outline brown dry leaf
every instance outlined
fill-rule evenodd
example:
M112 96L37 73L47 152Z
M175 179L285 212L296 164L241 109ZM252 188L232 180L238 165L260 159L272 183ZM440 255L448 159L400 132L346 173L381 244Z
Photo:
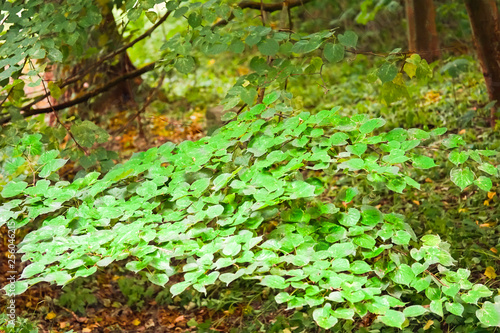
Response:
M67 322L60 322L59 325L61 329L66 328L64 327L68 326L69 323Z
M174 323L178 323L179 322L184 321L185 317L182 315L178 316L176 319L175 317Z
M423 328L424 330L428 330L434 322L433 320L428 320L424 327Z
M136 319L133 320L132 323L134 326L138 326L141 322L140 320L136 318Z
M429 183L433 183L433 181L429 178L427 178L426 177L425 182Z
M50 320L56 317L56 314L53 312L51 312L47 314L46 317L47 320Z
M86 327L82 329L82 333L90 333L92 332L92 328Z
M484 275L490 279L494 279L498 276L497 275L494 268L492 266L488 266L485 271L484 274Z

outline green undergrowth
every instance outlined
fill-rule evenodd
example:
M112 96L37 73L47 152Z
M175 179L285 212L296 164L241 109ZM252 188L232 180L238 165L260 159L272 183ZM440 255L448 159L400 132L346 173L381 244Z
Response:
M369 313L377 315L375 323L396 328L407 327L422 316L455 317L471 322L476 317L483 326L500 326L499 304L484 300L494 293L483 284L469 282L470 270L452 267L455 261L449 252L450 246L438 236L429 234L417 238L404 216L393 212L390 204L376 207L368 195L363 195L354 187L344 187L339 191L331 186L349 179L366 181L375 192L391 190L397 197L405 190L417 190L422 187L414 178L436 166L430 151L448 154L452 164L448 185L463 190L470 186L488 192L499 170L492 164L497 155L495 151L468 149L461 135L444 135L447 129L437 128L431 131L398 128L383 132L384 120L363 115L341 116L337 108L316 113L298 112L278 102L279 94L271 93L259 104L240 114L228 113L224 118L231 121L214 135L195 142L186 141L176 146L169 143L138 154L102 175L94 171L72 182L58 181L55 173L64 163L54 151L42 152L37 162L38 180L30 184L28 179L11 181L2 189L1 224L20 227L30 223L35 227L18 246L24 261L30 261L16 285L16 295L42 280L64 285L79 277L89 276L115 261L129 259L125 267L134 272L143 272L153 284L168 286L173 297L190 288L202 293L217 280L229 286L237 279L249 279L276 292L275 301L290 310L307 308L319 326L326 328L339 327L350 321L358 322ZM173 275L183 276L180 282L168 284ZM29 156L31 146L26 144L22 149Z

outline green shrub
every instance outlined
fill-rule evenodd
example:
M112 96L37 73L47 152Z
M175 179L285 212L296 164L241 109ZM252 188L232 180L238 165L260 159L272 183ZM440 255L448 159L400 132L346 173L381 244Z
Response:
M206 287L220 281L228 285L236 279L250 279L277 291L276 302L285 303L288 309L309 307L317 324L326 329L369 313L378 314L378 322L397 328L407 327L411 319L428 313L440 316L459 316L474 312L484 326L500 326L499 303L486 302L477 310L478 301L493 294L485 285L470 283L468 269L451 270L454 260L449 253L449 246L436 235L425 235L419 241L402 215L390 212L390 205L377 208L371 205L370 196L360 197L355 187L337 192L330 187L344 179L366 179L376 190L385 187L396 193L421 186L411 176L414 170L431 168L436 165L427 152L444 153L451 149L450 159L456 166L450 173L451 180L461 188L476 186L487 192L492 186L489 176L498 176L498 169L487 162L496 152L483 150L464 150L465 141L459 135L440 136L447 130L438 128L429 132L419 129L382 131L385 122L382 118L369 119L366 115L340 116L337 108L313 114L306 112L297 113L283 104L273 104L280 98L276 92L264 97L264 104L257 105L239 115L229 114L226 118L236 118L213 135L195 142L186 141L178 145L168 144L140 153L103 175L93 172L71 183L39 179L33 187L22 181L9 182L0 193L7 200L2 206L1 224L15 222L17 227L36 220L42 224L26 236L20 245L24 260L33 262L22 272L22 280L17 282L17 293L22 293L31 285L43 281L64 285L77 278L88 276L116 261L128 259L126 267L133 272L143 271L152 283L165 287L172 275L182 275L182 280L169 287L173 296L191 287L203 294Z

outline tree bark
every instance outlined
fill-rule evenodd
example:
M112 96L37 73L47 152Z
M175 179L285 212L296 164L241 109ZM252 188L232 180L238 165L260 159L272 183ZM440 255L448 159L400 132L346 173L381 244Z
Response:
M471 25L477 56L478 56L486 83L490 101L497 101L496 106L490 110L490 125L495 128L496 118L496 111L500 102L500 34L499 15L497 6L494 0L466 0L465 2Z
M405 0L405 4L408 27L408 32L409 50L418 53L421 57L429 62L437 60L441 55L435 21L435 10L433 0Z

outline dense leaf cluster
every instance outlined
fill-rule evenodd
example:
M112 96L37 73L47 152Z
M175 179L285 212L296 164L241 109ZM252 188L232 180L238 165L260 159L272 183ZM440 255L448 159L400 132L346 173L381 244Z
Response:
M291 309L307 306L314 308L313 316L320 327L333 327L339 321L374 312L385 325L402 328L407 325L406 319L430 312L443 316L444 311L460 316L469 305L493 294L485 285L469 283L467 269L449 270L454 261L448 251L448 245L437 236L425 235L420 246L403 216L388 212L384 213L364 199L361 205L342 205L326 194L326 189L340 177L364 177L376 187L385 184L390 190L401 193L407 186L419 188L419 183L410 177L410 170L435 166L433 159L419 152L420 147L446 130L396 129L382 133L383 119L369 119L366 115L340 116L335 109L312 114L305 112L298 113L283 104L275 104L280 95L273 93L265 97L264 102L238 115L214 135L195 142L186 141L178 145L168 144L140 153L103 175L93 172L72 182L50 182L50 175L65 163L49 151L38 159L40 180L30 186L25 181L12 181L3 188L1 196L11 199L0 206L2 224L11 222L19 226L38 220L41 226L28 234L19 246L25 260L31 261L16 284L18 294L42 280L63 285L78 277L85 277L114 262L128 258L127 269L136 272L144 271L151 282L165 287L172 275L181 275L183 280L169 287L174 296L191 287L205 293L206 287L219 281L229 284L236 279L250 279L279 291L276 300ZM469 168L452 170L451 178L460 187L475 183L481 188L485 187L485 176L475 178ZM490 171L482 159L494 153L489 151L465 151L465 157L456 157L453 149L450 159L460 165L470 156L474 161L473 168ZM484 325L500 325L490 302L485 304L477 315ZM443 140L443 150L456 148L461 142L458 136L451 135ZM356 195L355 189L348 189L342 199L349 203ZM24 145L25 150L38 146L35 139L31 145Z

